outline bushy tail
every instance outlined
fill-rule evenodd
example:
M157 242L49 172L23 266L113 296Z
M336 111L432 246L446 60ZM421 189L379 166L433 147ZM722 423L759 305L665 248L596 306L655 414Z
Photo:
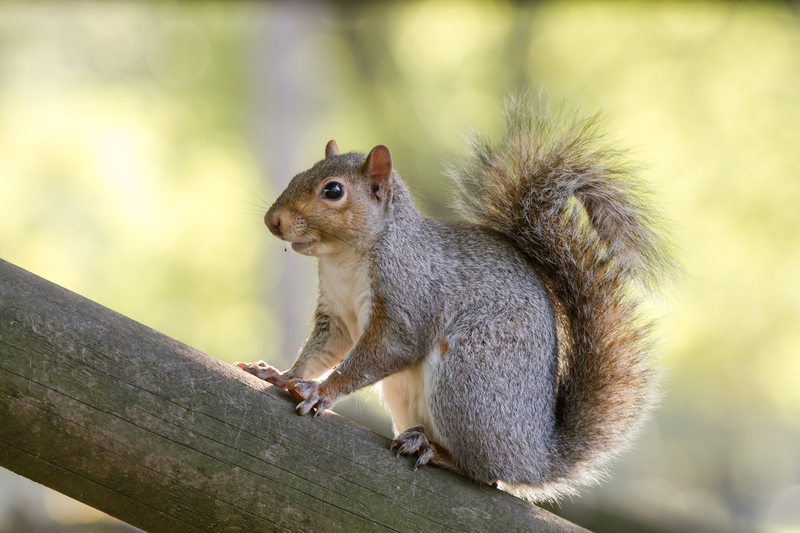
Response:
M650 205L649 194L625 159L625 152L609 147L600 130L602 114L584 115L540 96L526 95L506 101L504 133L496 144L474 134L469 155L449 172L458 184L457 207L474 222L503 232L533 259L553 296L559 317L560 354L557 399L557 428L553 440L553 468L550 482L531 493L538 500L573 491L575 485L595 482L604 472L604 465L625 446L655 401L651 327L642 310L643 299L676 269L668 243L655 231L664 223Z

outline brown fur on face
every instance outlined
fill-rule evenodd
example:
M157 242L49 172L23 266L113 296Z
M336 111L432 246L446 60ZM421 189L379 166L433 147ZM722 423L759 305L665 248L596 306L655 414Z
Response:
M272 233L281 239L292 243L293 250L306 255L320 256L340 252L346 248L362 249L367 247L375 236L370 234L369 228L377 228L390 194L376 195L375 177L369 175L368 158L359 153L338 154L337 150L325 149L328 156L309 169L296 175L265 215L265 223ZM334 182L343 186L343 194L337 200L324 197L325 186ZM391 168L383 186L387 192L391 190L392 175Z

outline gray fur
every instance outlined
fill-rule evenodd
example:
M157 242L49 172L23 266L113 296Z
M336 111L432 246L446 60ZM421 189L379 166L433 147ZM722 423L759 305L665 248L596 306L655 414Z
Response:
M605 146L598 132L598 115L583 117L563 111L544 98L523 97L506 104L506 131L497 144L476 136L464 161L450 172L460 187L457 203L467 222L438 222L420 216L401 178L393 171L384 195L371 196L364 155L326 150L327 158L295 178L270 211L282 209L296 219L346 243L341 252L354 264L369 263L370 319L351 346L339 319L326 308L318 308L315 329L287 377L307 375L309 366L339 366L320 384L318 410L359 388L385 380L395 388L417 384L418 392L395 390L394 408L404 410L410 426L425 425L426 434L448 453L438 458L417 432L398 443L404 452L418 450L434 462L454 469L480 482L500 482L505 489L536 501L574 492L577 485L597 481L609 460L626 444L653 402L650 326L641 316L639 291L634 286L654 287L674 266L664 240L653 230L658 220L646 194L618 152ZM332 176L345 176L359 216L371 222L361 230L336 227L344 212L328 215L324 208L307 209L309 192ZM303 412L315 405L316 397L303 401Z

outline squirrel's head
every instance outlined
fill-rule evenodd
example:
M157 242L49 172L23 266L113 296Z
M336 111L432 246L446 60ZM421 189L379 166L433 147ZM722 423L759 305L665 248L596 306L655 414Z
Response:
M311 168L294 176L287 187L270 208L264 218L265 224L276 237L291 243L293 250L304 255L321 256L364 247L370 243L379 230L391 198L392 185L397 178L392 169L391 153L385 145L376 146L366 157L358 153L340 154L336 143L332 139L326 146L324 159L318 162Z

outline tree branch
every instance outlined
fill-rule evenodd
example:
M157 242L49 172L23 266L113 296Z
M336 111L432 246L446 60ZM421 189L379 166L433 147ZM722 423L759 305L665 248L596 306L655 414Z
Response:
M430 467L412 471L413 458L397 459L388 448L388 440L332 413L316 418L296 416L288 395L243 372L0 259L0 465L145 530L155 532L286 531L401 531L526 531L561 532L582 531L577 526L488 486L479 486L453 474Z

